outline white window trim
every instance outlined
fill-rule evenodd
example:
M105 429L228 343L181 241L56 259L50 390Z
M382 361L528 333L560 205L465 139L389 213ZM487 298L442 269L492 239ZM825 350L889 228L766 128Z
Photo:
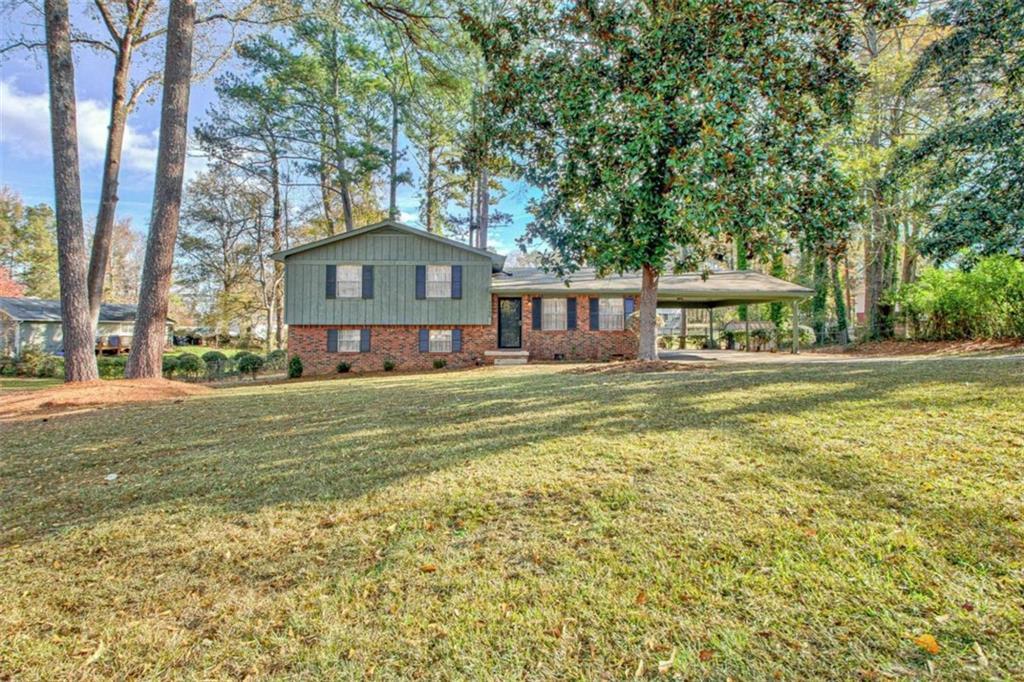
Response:
M362 266L354 264L337 264L335 272L335 298L343 299L362 298Z
M568 312L567 298L555 297L552 298L542 297L541 302L541 331L567 331Z
M357 353L361 352L361 329L340 329L337 333L337 346L335 351L339 353Z
M451 265L433 265L427 264L425 277L426 283L425 297L429 299L443 299L452 297L452 269Z
M624 298L618 297L603 297L599 299L599 331L622 331L625 329L624 318Z
M445 353L449 354L453 352L453 330L449 329L432 329L428 331L428 352L433 353Z

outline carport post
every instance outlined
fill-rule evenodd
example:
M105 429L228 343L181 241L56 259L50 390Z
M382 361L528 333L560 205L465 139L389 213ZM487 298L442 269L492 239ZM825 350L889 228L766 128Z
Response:
M798 317L799 313L798 308L798 303L795 299L792 303L792 354L799 354L799 321Z
M707 330L707 338L706 345L708 349L711 349L714 341L713 319L712 308L708 307L707 310L708 323Z
M749 310L745 320L745 346L746 352L750 352L751 348L750 329Z
M685 351L686 347L687 323L687 315L688 309L680 305L681 321L681 328L680 349Z

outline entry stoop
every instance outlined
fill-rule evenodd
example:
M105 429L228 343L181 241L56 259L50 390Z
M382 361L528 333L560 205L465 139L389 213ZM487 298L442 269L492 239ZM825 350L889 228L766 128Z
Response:
M485 357L492 359L494 365L498 366L513 365L523 365L527 364L529 356L529 351L523 350L489 350L484 353Z

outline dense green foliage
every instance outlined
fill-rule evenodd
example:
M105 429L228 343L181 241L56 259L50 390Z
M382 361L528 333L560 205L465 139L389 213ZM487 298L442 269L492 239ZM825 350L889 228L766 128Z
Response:
M255 354L249 353L244 355L236 356L237 367L239 372L245 374L250 374L254 380L257 375L262 369L264 365L264 358Z
M301 377L304 369L301 358L297 355L293 355L289 361L288 368L288 377L293 379Z
M336 372L340 374L349 372L351 368L351 364L346 361L339 361L336 366Z
M923 251L943 262L961 254L969 258L1007 252L1024 258L1024 4L1018 0L952 0L940 7L931 19L946 33L923 54L905 88L937 88L943 95L951 119L918 143L903 159L899 172L911 166L924 170L920 180L936 222L922 242Z
M192 354L183 354L178 357L176 369L177 372L191 378L195 378L206 369L205 363L198 357Z
M929 339L966 339L1012 337L1024 338L1024 262L1005 255L981 259L970 271L931 268L924 271L915 283L902 287L897 295L903 313L914 335Z

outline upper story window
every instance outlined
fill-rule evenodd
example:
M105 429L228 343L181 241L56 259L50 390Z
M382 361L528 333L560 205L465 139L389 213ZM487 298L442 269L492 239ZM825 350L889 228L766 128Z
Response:
M360 348L361 330L357 329L344 329L338 331L336 352L343 353L356 353L360 352Z
M336 275L335 298L358 298L362 297L362 268L358 265L338 265L336 268Z
M547 331L559 331L567 329L567 299L563 298L542 298L542 330Z
M452 298L452 267L448 265L426 265L426 298Z
M600 298L599 303L599 327L602 330L615 331L620 331L624 329L624 298Z

